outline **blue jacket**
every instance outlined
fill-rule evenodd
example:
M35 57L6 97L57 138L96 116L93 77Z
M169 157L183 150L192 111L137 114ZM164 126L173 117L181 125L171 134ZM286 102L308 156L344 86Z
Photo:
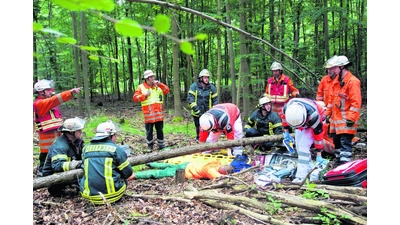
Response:
M70 170L69 165L72 160L81 160L82 149L84 148L84 143L82 139L78 139L73 143L67 138L65 134L63 134L51 145L42 170L43 176L48 176L58 172L64 172Z
M83 149L82 159L84 171L84 174L80 181L80 188L82 197L95 204L104 204L103 199L100 194L101 192L110 204L111 203L119 200L123 195L126 189L126 184L124 179L128 178L132 175L133 171L125 152L121 147L117 145L108 138L106 138L96 141L92 140L90 144Z

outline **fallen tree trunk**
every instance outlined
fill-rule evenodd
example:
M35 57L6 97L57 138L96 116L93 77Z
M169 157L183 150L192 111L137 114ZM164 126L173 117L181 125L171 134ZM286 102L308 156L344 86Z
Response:
M234 147L239 146L243 146L260 143L271 141L272 142L279 142L283 140L283 135L271 135L269 136L256 137L248 138L244 138L236 140L229 140L219 141L215 143L207 143L183 147L181 148L166 150L168 151L154 152L137 156L129 157L129 161L132 166L167 159L190 154L198 153L202 152L206 150L213 150ZM74 179L83 177L83 171L81 168L65 172L59 173L44 177L40 177L33 180L33 190L50 186L51 185L63 183L72 181ZM292 138L295 134L291 134Z

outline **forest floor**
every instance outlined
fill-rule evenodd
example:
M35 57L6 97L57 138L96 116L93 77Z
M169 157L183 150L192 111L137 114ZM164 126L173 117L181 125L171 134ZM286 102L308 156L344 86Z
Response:
M300 197L305 195L306 189L283 183L287 188L278 185L272 185L264 187L256 185L254 181L255 170L250 170L234 178L224 178L227 180L187 180L183 183L176 183L174 178L151 179L145 180L136 180L129 182L125 196L116 203L99 206L94 206L78 195L73 194L62 197L51 197L45 187L33 191L33 224L247 224L322 224L320 220L312 220L313 216L324 220L330 216L330 222L324 224L339 224L339 216L327 214L323 216L314 210L306 207L294 206L284 200L279 201L267 197L267 193L280 193ZM226 201L230 205L236 205L237 207L228 208L217 204L224 202L220 200L216 203L209 200L195 199L188 199L183 197L183 192L195 189L212 191L221 195L226 194L239 197L247 197L261 203L272 202L272 207L265 206L265 210L253 208L248 205L231 200ZM366 219L367 215L366 204L328 198L317 197L313 199L345 209L351 210L355 217ZM118 106L109 107L104 101L102 107L94 107L93 115L97 110L114 115L121 115L121 107L125 109L124 116L132 117L141 112L130 103L117 102ZM365 144L353 147L353 160L367 158L366 136L368 132L361 132L356 135L361 138L360 142ZM165 134L166 146L172 146L184 142L190 145L196 145L195 140L189 141L185 135L173 134ZM124 142L134 149L146 149L145 138L140 136L126 136ZM74 117L77 110L73 107L61 107L64 118ZM341 219L341 224L358 224L351 221ZM268 223L258 215L271 216ZM240 180L239 184L229 185L232 180ZM361 212L355 213L351 208L362 208ZM142 152L135 150L135 154L145 154L146 150ZM33 164L36 165L37 156L33 156ZM172 115L167 115L166 122L172 119ZM255 159L256 155L249 154L250 158ZM363 109L366 119L366 105ZM223 183L228 185L213 186ZM37 178L34 172L33 179ZM258 213L255 216L250 212ZM241 185L241 190L236 188Z

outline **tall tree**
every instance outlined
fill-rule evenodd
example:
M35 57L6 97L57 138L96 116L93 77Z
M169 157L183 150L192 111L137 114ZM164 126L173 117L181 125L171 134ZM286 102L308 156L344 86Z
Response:
M235 67L234 58L235 58L233 46L233 42L232 33L231 29L228 29L229 49L229 57L230 61L229 65L232 84L232 94L231 92L232 99L232 103L237 105L236 96L235 71ZM225 7L226 6L227 23L230 24L231 24L230 12L229 7L229 1L226 1ZM220 96L222 94L221 92Z
M172 43L172 55L173 53L172 59L172 63L173 83L174 103L174 117L177 118L181 118L183 117L181 100L180 97L180 80L179 76L178 59L179 47L177 43ZM177 21L175 16L173 16L172 21L172 35L176 37L178 36L177 27Z
M80 76L80 72L79 57L78 53L79 55L78 49L77 47L73 47L74 54L75 70L76 78L76 82L78 87L82 87ZM76 17L76 12L71 12L72 21L74 38L76 40L78 40L78 33ZM78 114L81 116L83 116L82 105L82 98L80 94L78 94Z
M90 107L89 88L88 84L87 65L87 56L86 51L81 51L82 67L82 74L84 82L85 103L86 107L86 116L90 118L91 116L90 111ZM81 43L84 47L86 44L86 21L85 12L81 12Z

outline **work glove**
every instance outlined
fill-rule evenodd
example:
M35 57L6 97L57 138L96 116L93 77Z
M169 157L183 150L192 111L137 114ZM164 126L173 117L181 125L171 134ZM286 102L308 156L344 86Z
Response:
M70 170L73 170L81 167L82 163L81 161L76 160L72 160L69 165Z
M354 122L350 120L346 120L346 126L349 127L353 127L355 123L356 122Z
M193 112L192 114L195 116L200 116L200 110L198 106L197 105L192 108Z
M330 118L329 116L326 116L325 122L328 124L330 123L330 120L329 122Z
M316 162L319 163L324 161L325 160L321 157L323 156L317 156L316 158Z
M294 142L294 140L290 135L288 131L284 132L284 139L288 141Z

